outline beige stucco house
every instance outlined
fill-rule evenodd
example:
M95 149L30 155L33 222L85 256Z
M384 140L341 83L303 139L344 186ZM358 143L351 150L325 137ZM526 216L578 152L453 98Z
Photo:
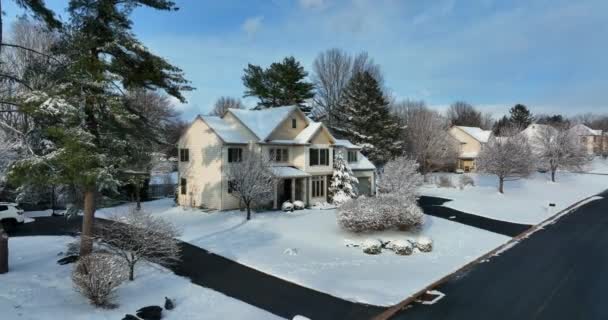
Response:
M603 134L602 130L594 130L583 124L579 124L572 126L569 130L579 137L581 143L589 155L598 155L602 154L606 152L608 148L608 136Z
M483 144L487 143L492 133L491 131L482 129L477 127L453 126L448 131L458 145L458 161L457 168L466 172L475 171L476 167L475 160L478 156Z
M178 203L184 206L203 207L222 210L235 209L240 207L239 199L230 192L225 174L227 163L242 161L247 152L265 153L272 161L272 169L278 181L274 189L273 207L277 208L282 202L300 200L310 205L327 201L329 179L333 172L333 159L337 150L343 153L359 182L358 188L361 194L372 194L375 189L375 166L360 152L361 148L345 140L335 139L325 126L319 122L314 122L304 115L298 107L290 106L259 110L230 109L222 117L206 116L198 116L178 141L179 155L178 170L179 174Z

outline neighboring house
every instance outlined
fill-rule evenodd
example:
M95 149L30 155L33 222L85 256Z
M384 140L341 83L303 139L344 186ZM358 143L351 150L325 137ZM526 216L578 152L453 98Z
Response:
M452 126L448 132L455 140L458 145L458 159L457 168L467 172L475 171L476 167L475 161L478 156L483 144L487 143L492 133L491 131L482 129L477 127L456 126Z
M578 124L568 129L572 132L579 137L580 141L583 145L588 154L593 155L599 155L605 153L608 148L608 136L604 135L601 130L595 130L590 128L583 124Z
M273 207L277 208L282 202L300 200L309 205L327 201L328 186L333 170L333 160L336 150L345 151L344 157L348 160L354 173L360 180L359 189L362 194L372 194L375 189L375 168L368 159L361 154L360 147L352 144L348 141L335 139L322 123L314 122L307 117L296 106L255 110L229 109L222 117L206 116L198 116L178 141L179 155L178 173L179 171L178 203L182 205L226 210L240 208L239 198L231 194L225 171L228 163L243 161L247 152L256 152L266 154L272 160L272 169L278 181L274 189Z

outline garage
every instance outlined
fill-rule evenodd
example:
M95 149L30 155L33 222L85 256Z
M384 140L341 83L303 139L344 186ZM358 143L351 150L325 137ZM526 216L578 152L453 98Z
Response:
M358 187L359 195L371 195L371 185L370 178L368 177L359 177L358 180L359 182Z

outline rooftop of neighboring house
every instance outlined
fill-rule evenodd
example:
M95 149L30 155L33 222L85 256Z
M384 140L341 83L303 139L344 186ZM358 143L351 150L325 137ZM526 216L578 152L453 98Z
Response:
M571 131L580 136L601 136L602 134L602 130L594 130L583 124L577 124L570 128Z
M482 143L487 143L493 131L489 130L484 130L478 127L458 126L453 126L463 131L478 141Z
M528 141L532 141L533 139L537 138L541 131L548 130L555 130L552 126L544 124L540 124L534 123L532 124L531 124L525 129L521 132L528 140Z

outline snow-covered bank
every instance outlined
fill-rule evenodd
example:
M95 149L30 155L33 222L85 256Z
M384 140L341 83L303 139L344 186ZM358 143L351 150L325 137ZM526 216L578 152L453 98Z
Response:
M442 219L429 216L421 231L416 233L392 231L365 235L357 235L345 232L338 227L334 210L303 210L292 213L270 212L254 214L251 221L246 222L244 213L238 211L207 213L194 209L189 210L173 206L172 199L144 203L144 208L148 211L171 220L184 231L181 239L243 264L287 280L345 299L377 305L391 305L396 303L507 241L507 237ZM345 247L347 242L361 242L367 238L402 239L424 235L434 239L434 250L429 253L415 253L410 256L400 256L388 250L379 255L365 255L360 248ZM108 216L126 208L102 209L97 216Z
M10 239L10 272L0 276L0 318L4 320L23 319L80 319L101 320L120 319L127 313L134 314L137 309L150 305L163 305L165 296L175 299L176 307L173 311L163 311L164 319L281 319L269 313L214 291L192 284L188 279L179 277L168 271L158 267L142 266L134 282L125 282L117 291L118 308L109 310L94 308L79 294L72 288L71 275L72 265L60 266L56 262L59 258L57 254L65 250L66 244L74 240L69 237L19 237Z
M474 179L476 186L468 186L463 189L457 188L441 188L434 186L427 186L420 188L423 195L440 197L454 200L442 205L461 211L500 220L526 224L537 224L561 210L578 201L608 189L608 176L562 172L558 172L556 182L551 182L548 174L536 173L529 178L515 181L505 182L505 194L500 194L497 190L497 177L479 174L466 174ZM462 175L451 174L455 181ZM548 203L555 203L556 207L550 207Z

